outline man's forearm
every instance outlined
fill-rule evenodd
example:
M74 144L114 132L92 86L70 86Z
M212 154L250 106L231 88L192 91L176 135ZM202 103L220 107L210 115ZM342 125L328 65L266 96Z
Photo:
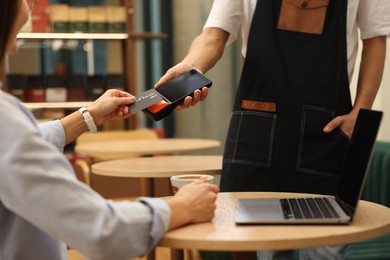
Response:
M382 78L383 74L386 54L386 36L381 36L379 37L372 38L363 41L362 57L361 61L357 88L357 92L353 110L357 113L360 108L371 108L373 104L381 83Z
M201 33L197 38L195 38L190 47L189 51L187 55L182 62L188 64L192 67L204 73L213 67L221 57L223 54L225 46L229 36L229 33L221 29L217 28L208 28Z

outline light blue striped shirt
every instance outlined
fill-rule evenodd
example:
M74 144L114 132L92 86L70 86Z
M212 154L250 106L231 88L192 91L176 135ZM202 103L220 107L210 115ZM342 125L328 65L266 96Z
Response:
M57 120L43 124L38 127L32 114L14 97L0 90L0 260L31 259L49 260L66 259L66 245L77 249L91 259L124 259L144 255L155 246L167 229L171 212L166 202L160 199L142 198L136 202L114 202L105 200L88 186L77 180L71 166L66 158L62 153L65 139L64 132L61 122Z

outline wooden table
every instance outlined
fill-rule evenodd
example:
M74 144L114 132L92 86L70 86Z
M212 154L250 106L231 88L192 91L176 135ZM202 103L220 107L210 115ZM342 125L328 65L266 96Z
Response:
M216 140L204 139L178 138L163 138L165 139L147 140L116 141L108 142L98 142L76 145L75 150L79 153L92 157L99 158L106 158L110 159L115 158L123 158L137 156L160 155L166 155L170 154L190 152L215 148L220 147L220 142Z
M193 249L209 251L234 251L281 250L316 247L331 245L345 244L363 241L384 235L390 233L390 208L370 202L360 200L353 223L346 225L236 225L234 221L237 199L242 198L269 197L294 197L314 196L309 194L278 193L254 192L247 193L218 193L216 216L211 222L189 225L169 232L163 237L158 246L180 249Z
M100 162L92 165L92 172L98 175L116 177L132 177L149 178L149 189L150 193L148 195L154 197L153 190L154 190L152 178L163 178L170 177L174 175L185 174L202 174L217 175L221 174L222 166L222 156L207 156L190 155L186 156L182 155L178 155L174 156L166 156L146 157L122 159Z
M154 197L154 178L165 178L180 174L204 174L217 175L221 174L222 166L222 156L203 156L191 155L187 156L181 155L165 156L146 157L122 159L101 162L93 164L91 169L94 174L121 178L122 177L135 177L146 178L149 192L146 194L149 196ZM148 260L155 260L155 252L150 252L147 257ZM210 147L217 144L214 142L202 142L204 145L209 143ZM170 147L171 151L179 149L180 148ZM162 148L160 147L155 147L160 153ZM187 148L190 148L190 142L187 142ZM175 146L179 145L175 142ZM199 141L196 145L200 145ZM183 149L187 149L184 146Z

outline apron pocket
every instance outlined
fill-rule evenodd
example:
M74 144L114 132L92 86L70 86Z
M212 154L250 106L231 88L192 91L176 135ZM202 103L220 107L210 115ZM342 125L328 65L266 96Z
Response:
M224 158L224 163L234 163L259 166L264 167L271 167L272 150L274 137L274 132L277 115L271 113L252 111L235 111L232 115L225 147Z
M277 28L283 30L306 33L315 34L322 34L326 16L327 8L329 4L329 0L282 0L282 3L279 16Z
M339 128L330 133L323 133L323 127L334 118L334 112L323 108L310 106L304 106L301 125L301 129L297 165L297 171L316 174L327 175L340 175L341 171L349 145L349 138Z

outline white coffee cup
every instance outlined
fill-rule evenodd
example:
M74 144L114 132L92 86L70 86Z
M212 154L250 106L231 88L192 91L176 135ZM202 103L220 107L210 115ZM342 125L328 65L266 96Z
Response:
M203 178L205 182L213 184L214 182L214 176L210 175L200 174L186 174L184 175L177 175L173 176L170 178L171 184L173 191L173 193L176 193L180 188L186 184L192 183L192 182L201 179L199 178Z

